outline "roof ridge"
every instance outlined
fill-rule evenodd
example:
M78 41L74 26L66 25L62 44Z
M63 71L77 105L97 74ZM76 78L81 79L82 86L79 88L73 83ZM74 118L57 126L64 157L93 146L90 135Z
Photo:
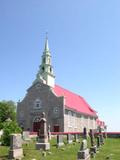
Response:
M83 98L83 97L76 93L67 89L60 86L61 85L54 84L57 86L71 93L76 95L77 96L81 98Z

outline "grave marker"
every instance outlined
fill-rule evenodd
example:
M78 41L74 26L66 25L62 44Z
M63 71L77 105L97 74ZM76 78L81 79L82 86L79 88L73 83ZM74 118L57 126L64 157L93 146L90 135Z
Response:
M73 142L73 139L71 134L67 134L67 143L70 144Z
M83 139L87 139L87 130L85 126L83 129Z
M27 141L31 140L30 139L29 131L23 131L22 136L23 140Z
M92 156L93 158L94 156L97 151L97 147L95 143L94 131L91 129L90 130L90 141L91 143L90 152Z
M63 140L63 135L57 135L57 147L63 146L64 145Z
M21 134L11 134L10 137L10 146L9 155L9 159L21 159L23 156L22 141L22 139L21 136L22 138Z
M42 116L42 117L40 121L40 130L38 132L38 142L36 144L36 149L39 150L39 149L48 150L50 149L50 143L48 141L48 136L46 124L45 114L43 111Z
M51 136L50 125L48 127L48 139L51 140Z
M90 160L89 148L88 150L87 145L87 141L85 138L82 142L80 149L80 151L78 151L77 160Z

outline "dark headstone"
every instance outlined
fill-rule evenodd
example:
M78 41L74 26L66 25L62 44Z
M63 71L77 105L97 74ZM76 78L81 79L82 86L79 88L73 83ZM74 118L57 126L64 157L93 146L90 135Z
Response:
M91 154L95 154L97 151L97 147L95 143L94 131L91 129L90 130L90 134L89 132L90 137L91 147L90 148L90 152Z
M87 130L85 126L83 129L83 139L87 139Z
M50 143L48 141L48 136L46 123L45 114L43 111L42 116L42 118L40 120L40 129L38 133L38 139L37 137L38 142L36 144L36 149L39 150L39 149L48 150L50 149Z
M90 134L89 132L90 138L91 146L94 146L95 145L94 132L91 128L90 130Z
M100 136L97 136L97 148L100 148L100 144L101 146L100 141Z

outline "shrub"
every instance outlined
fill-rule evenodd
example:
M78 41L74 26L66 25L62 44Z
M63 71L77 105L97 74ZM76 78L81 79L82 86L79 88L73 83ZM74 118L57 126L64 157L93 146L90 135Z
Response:
M2 144L7 146L10 145L10 134L15 133L20 133L23 131L21 129L15 121L10 121L8 122L4 122L3 127L4 125L3 130L3 134L1 138L1 140Z

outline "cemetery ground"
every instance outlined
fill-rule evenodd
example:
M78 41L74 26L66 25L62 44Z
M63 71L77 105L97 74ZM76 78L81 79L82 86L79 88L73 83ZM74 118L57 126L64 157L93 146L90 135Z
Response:
M80 144L81 144L82 138L81 139L80 143L77 142L73 142L72 144L67 144L66 139L64 141L65 145L58 148L56 148L56 139L54 138L50 141L51 147L49 151L36 150L35 148L35 144L36 142L34 138L31 142L27 142L26 144L23 144L24 156L25 157L21 160L30 160L34 159L39 160L77 160L77 153L80 148ZM105 140L105 144L101 147L99 151L96 155L95 160L103 160L107 159L112 160L120 160L120 139L118 138L109 138ZM9 147L1 146L0 147L0 160L8 160L8 157ZM89 144L88 142L88 147L90 147Z

